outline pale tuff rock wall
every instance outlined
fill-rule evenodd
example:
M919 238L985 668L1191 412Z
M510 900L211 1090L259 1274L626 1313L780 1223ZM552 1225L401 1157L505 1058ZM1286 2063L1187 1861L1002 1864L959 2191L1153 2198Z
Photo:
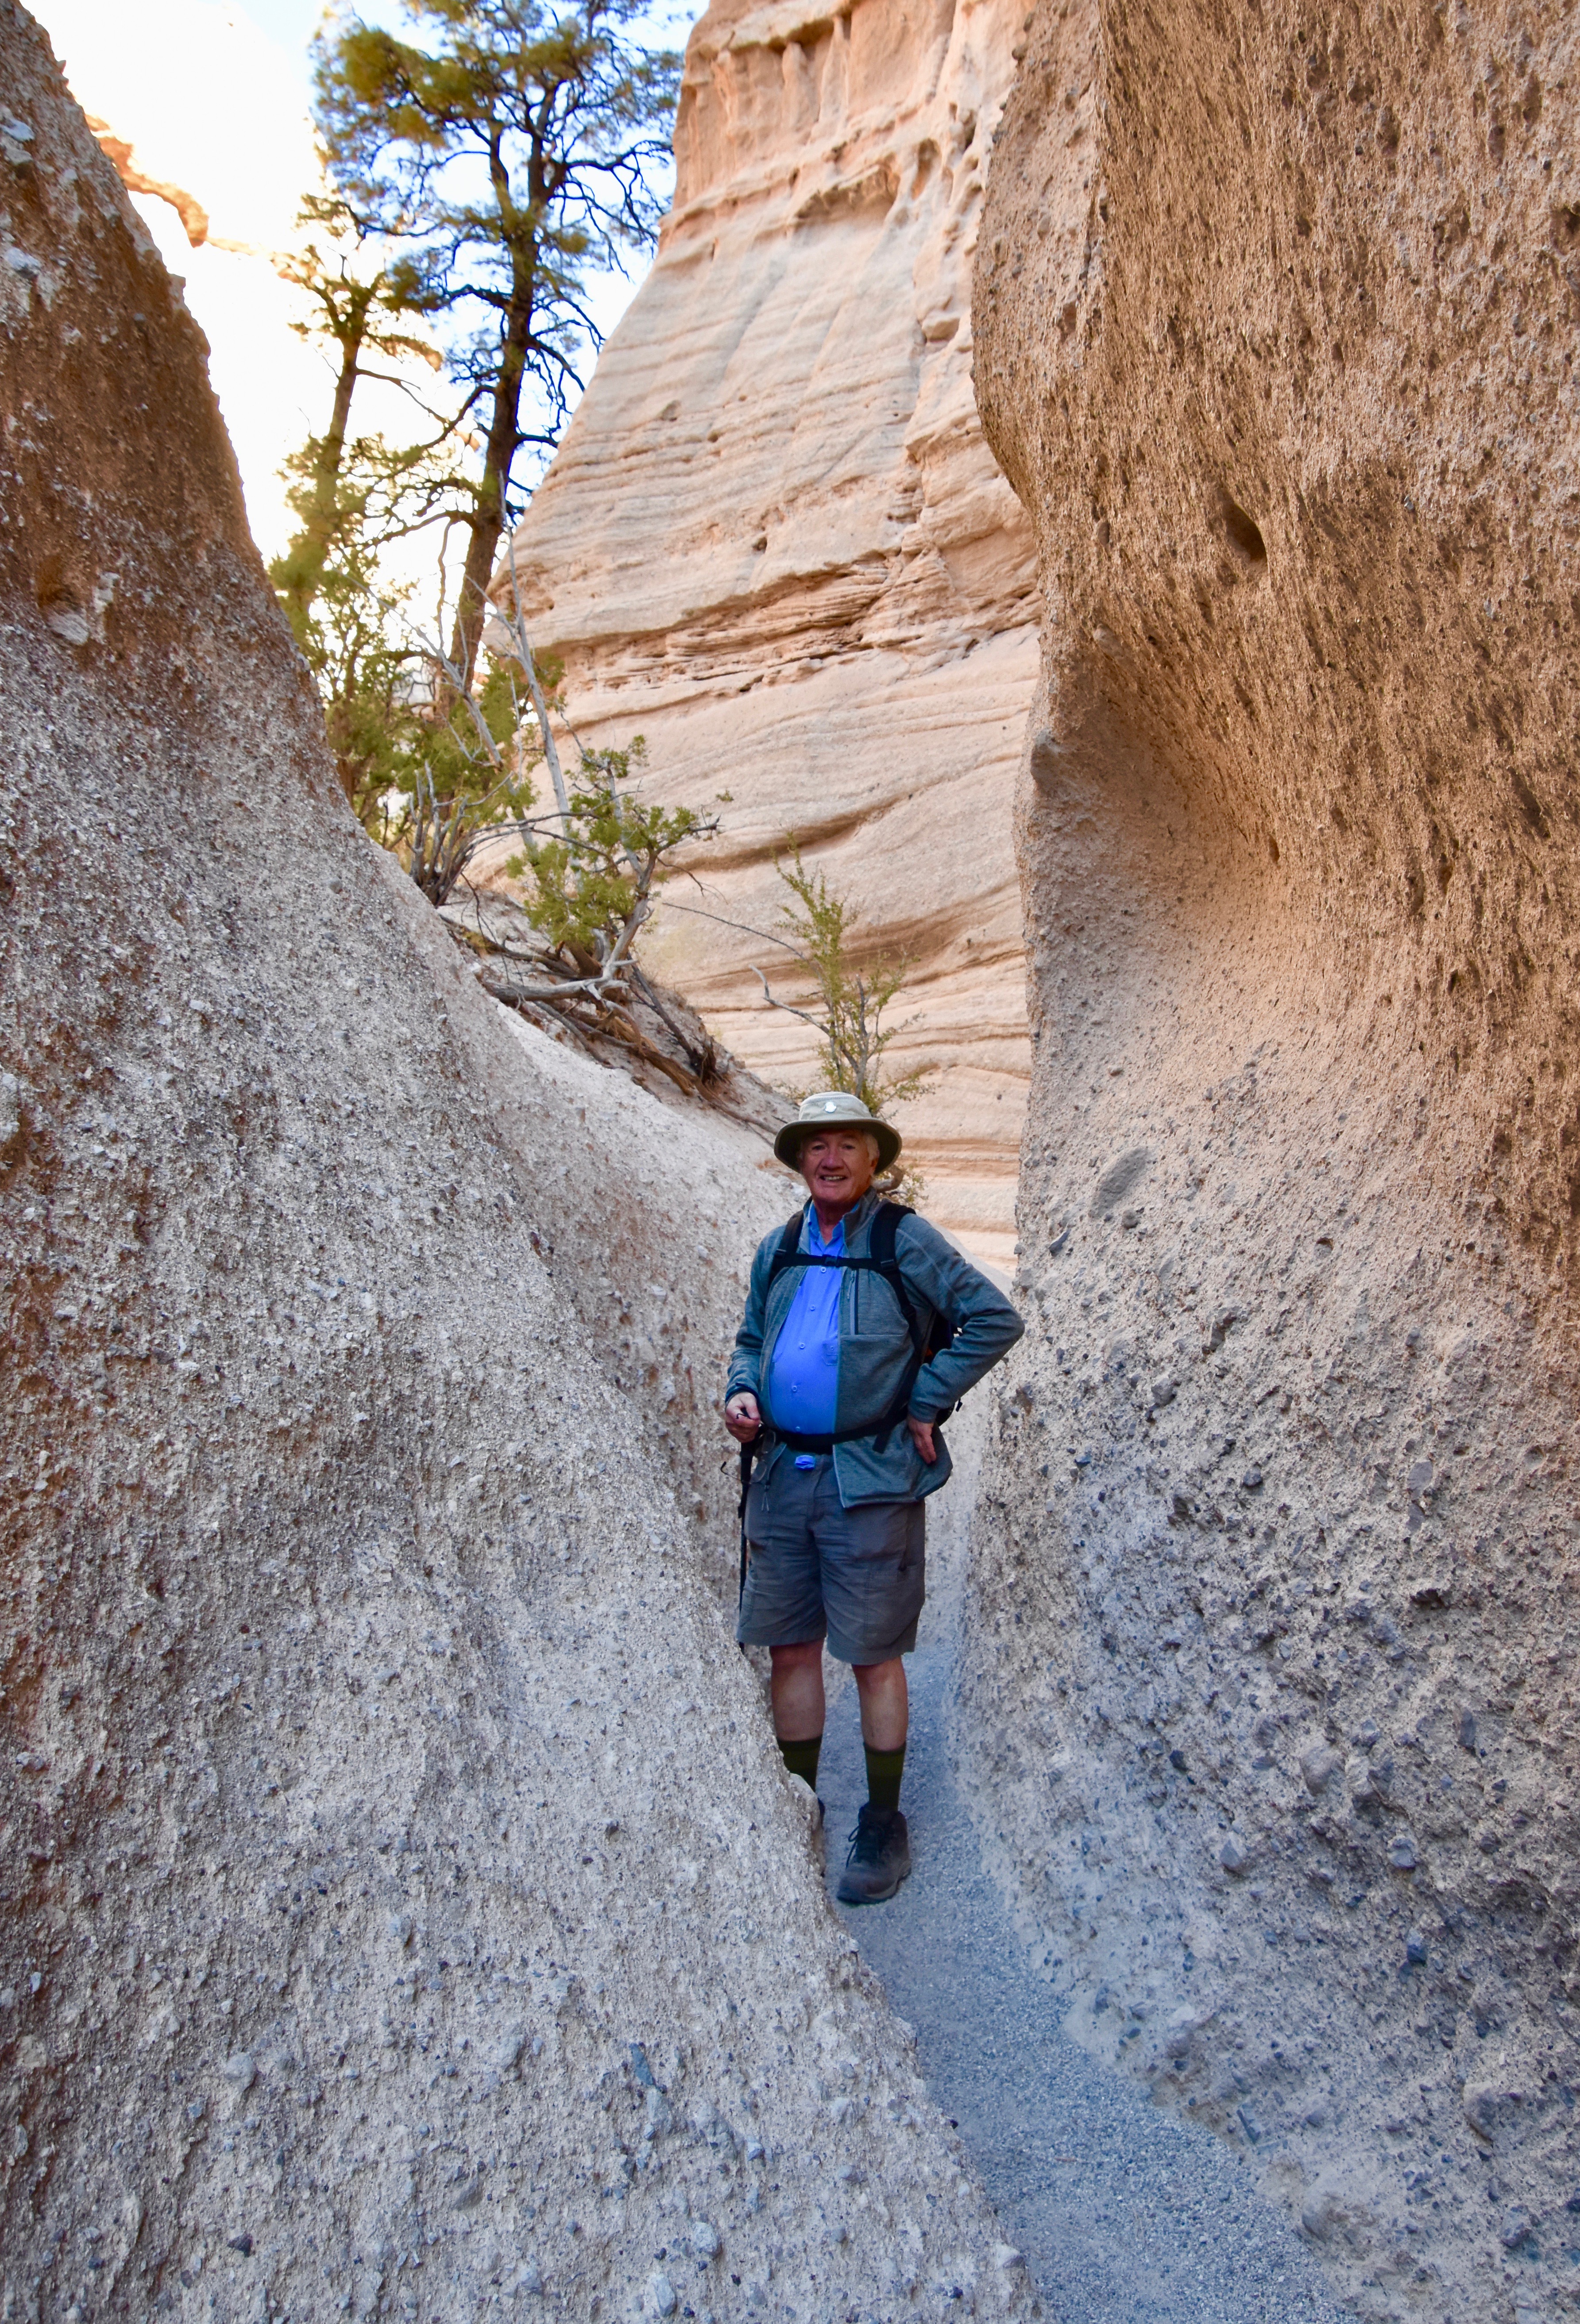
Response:
M776 2306L820 2313L942 2274L992 2309L1028 2305L917 2079L913 2052L831 1923L798 1808L716 1600L728 1542L687 1521L676 1411L702 1407L746 1256L778 1203L751 1154L512 1025L478 993L437 919L354 826L336 792L310 690L258 569L195 332L28 17L0 5L4 534L0 1175L7 1308L0 1398L4 1614L0 1781L0 2304L8 2317L476 2316L514 2293L580 2318Z
M1182 5L1041 9L999 135L974 293L979 396L990 438L1038 528L1044 668L1019 798L1035 1062L1020 1221L1032 1324L1001 1399L976 1566L966 1711L976 1777L1025 1908L1094 2043L1255 2156L1369 2316L1548 2318L1575 2304L1577 1827L1575 1222L1580 1198L1575 1092L1577 411L1580 51L1570 11L1274 6L1230 17Z
M563 659L571 718L589 740L646 738L658 792L705 807L725 790L725 839L698 858L707 895L675 887L673 899L767 931L782 899L771 856L790 830L863 911L864 941L915 957L914 1022L893 1055L947 1069L938 1088L901 1117L932 1185L931 1213L980 1251L1007 1259L1027 1063L1020 918L1011 842L1012 777L1035 675L1030 528L983 441L971 393L968 280L992 130L1008 82L1019 13L1008 6L864 1L831 17L792 6L710 10L690 36L677 135L678 189L656 264L615 335L515 541L515 576L538 642ZM665 910L647 955L754 1072L796 1084L813 1074L810 1035L765 1009L752 968L794 965L739 929Z

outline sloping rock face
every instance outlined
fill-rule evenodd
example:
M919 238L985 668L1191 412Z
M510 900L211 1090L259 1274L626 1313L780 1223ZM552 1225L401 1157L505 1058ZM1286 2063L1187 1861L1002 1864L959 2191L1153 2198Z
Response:
M1035 1317L1003 1400L976 1573L966 1714L982 1737L975 1768L1025 1906L1095 2043L1249 2150L1297 2204L1364 2314L1503 2318L1565 2313L1575 2294L1576 1618L1575 1242L1580 1174L1575 1078L1577 414L1580 53L1573 13L1270 6L1236 18L1179 5L1041 7L999 136L974 294L979 397L991 439L1036 523L1045 603L1043 679L1020 792L1019 845L1030 918L1034 1077L1021 1206L1022 1278Z
M992 2220L919 2089L913 2052L830 1921L799 1808L716 1602L718 1563L679 1503L692 1456L674 1443L689 1366L699 1406L753 1238L779 1206L748 1152L512 1023L476 991L439 922L353 825L337 798L309 685L263 580L194 330L28 17L0 5L5 403L3 1073L5 1586L0 2302L8 2317L479 2315L514 2292L580 2318L775 2305L827 2312L935 2274L1021 2311L1027 2296L994 2269Z
M802 6L713 7L692 32L676 138L678 188L655 266L602 355L588 392L516 537L514 577L539 644L562 659L572 723L588 739L619 742L642 733L657 792L704 807L726 791L724 838L697 860L707 893L673 888L647 955L754 1072L795 1085L816 1075L811 1035L765 1007L753 966L793 994L794 964L769 940L784 897L772 859L790 832L862 913L861 945L914 958L894 1061L949 1070L901 1120L932 1186L931 1214L987 1254L1008 1258L1027 1064L1020 916L1011 840L1013 776L1036 671L1030 530L983 440L972 398L969 281L990 138L1011 73L1019 6L864 0L831 16Z

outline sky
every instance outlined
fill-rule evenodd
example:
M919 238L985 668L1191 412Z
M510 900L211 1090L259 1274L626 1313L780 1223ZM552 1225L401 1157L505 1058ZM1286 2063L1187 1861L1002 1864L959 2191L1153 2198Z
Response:
M209 241L193 249L175 208L152 195L132 196L210 345L210 375L238 457L253 532L265 558L284 548L291 524L279 471L288 454L327 421L333 382L326 355L291 331L301 297L278 278L273 255L300 244L297 208L319 178L310 124L308 45L322 17L322 0L31 0L82 107L133 145L136 169L184 189L209 214ZM368 387L357 411L358 427L414 434L396 392ZM603 329L613 328L636 285L615 279L598 301Z

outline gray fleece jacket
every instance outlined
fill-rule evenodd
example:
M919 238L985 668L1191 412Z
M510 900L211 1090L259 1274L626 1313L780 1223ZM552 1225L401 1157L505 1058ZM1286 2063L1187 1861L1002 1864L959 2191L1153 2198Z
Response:
M956 1327L952 1343L921 1369L909 1397L909 1412L919 1420L937 1422L1022 1335L1024 1323L1006 1299L938 1230L913 1214L899 1222L895 1250L901 1273L925 1340L938 1314ZM853 1269L842 1272L836 1431L880 1422L900 1391L914 1350L906 1322L891 1283L876 1272ZM772 1434L772 1416L762 1394L775 1344L804 1272L786 1267L768 1287L779 1231L762 1240L753 1259L744 1316L736 1337L725 1394L752 1391L769 1426L760 1442L760 1474L794 1453ZM843 1505L919 1498L938 1489L951 1474L950 1457L938 1434L937 1462L928 1467L901 1423L880 1452L874 1436L859 1437L834 1447L835 1470ZM845 1256L868 1257L872 1220L882 1197L870 1193L844 1218ZM799 1249L808 1250L809 1203L804 1212Z

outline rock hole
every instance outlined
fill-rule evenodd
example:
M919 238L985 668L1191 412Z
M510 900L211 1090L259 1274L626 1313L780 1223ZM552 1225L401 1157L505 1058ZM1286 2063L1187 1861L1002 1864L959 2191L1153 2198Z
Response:
M1521 816L1530 831L1544 841L1550 836L1548 820L1541 802L1522 773L1517 769L1511 770L1511 783Z
M1220 513L1225 534L1233 549L1248 570L1258 571L1266 568L1267 549L1261 531L1252 517L1225 493L1221 496Z

